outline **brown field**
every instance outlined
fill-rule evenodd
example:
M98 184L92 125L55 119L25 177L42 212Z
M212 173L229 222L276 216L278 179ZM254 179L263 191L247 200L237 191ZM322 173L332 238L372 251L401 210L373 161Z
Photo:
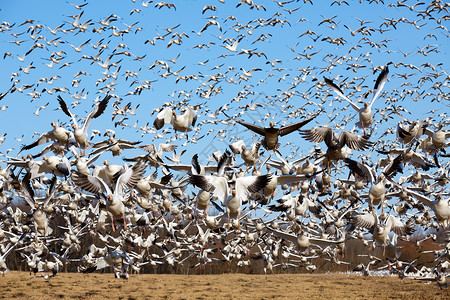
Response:
M349 299L368 299L372 298L383 299L389 298L400 299L450 299L449 288L440 289L433 284L427 284L409 279L401 280L397 278L373 276L366 278L357 275L337 274L295 274L257 275L232 274L220 275L132 275L128 281L115 279L113 274L96 274L62 273L48 281L40 277L36 278L28 273L11 271L0 279L0 298L48 299L67 298L86 298L141 299L145 298L188 299L300 299L305 297L312 298Z

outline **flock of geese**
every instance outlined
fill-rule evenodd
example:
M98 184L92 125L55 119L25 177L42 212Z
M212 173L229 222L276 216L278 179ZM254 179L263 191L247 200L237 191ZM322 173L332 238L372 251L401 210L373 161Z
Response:
M373 69L374 88L366 92L365 98L372 94L370 101L355 100L343 89L359 82L346 83L328 67L329 77L314 77L311 82L321 92L314 97L303 95L308 105L290 114L286 111L267 115L256 122L246 117L255 111L262 111L270 104L256 100L235 113L225 103L213 112L204 104L190 104L188 94L195 93L204 101L221 93L218 83L225 80L225 74L210 75L200 90L178 92L186 98L154 108L153 122L140 128L140 132L173 136L164 143L150 143L125 139L119 128L132 127L123 122L138 111L129 103L120 108L122 98L115 93L115 75L110 74L122 61L111 62L116 55L135 56L125 46L105 59L87 57L105 68L106 79L96 82L114 81L102 88L89 113L82 120L74 112L81 113L76 104L67 102L66 93L60 88L51 91L47 97L58 109L47 131L23 146L15 157L5 151L1 152L0 189L0 239L1 245L0 272L7 273L8 256L16 252L33 273L44 272L47 279L54 276L68 264L75 264L80 272L93 272L110 266L117 277L124 278L148 265L203 267L213 263L233 264L239 267L249 266L257 259L263 260L265 273L278 268L304 268L314 272L317 260L326 260L338 265L348 264L344 255L347 242L355 238L371 249L382 247L383 259L371 257L368 264L358 266L357 270L369 275L372 268L382 269L381 260L398 276L436 282L441 287L446 287L450 256L449 162L447 149L450 145L449 119L444 113L441 121L430 118L408 121L408 112L384 90L392 77L393 62ZM431 267L401 260L400 239L408 241L416 231L434 240L436 247ZM218 138L230 128L238 128L243 136L233 136L204 157L198 153L188 157L187 153L207 147L198 144L200 127L210 125ZM83 11L51 34L64 30L81 33L106 29L120 18L112 15L100 22L103 29L92 28L92 19L82 23ZM172 73L167 61L156 61L150 68L161 67L161 78L176 76L176 82L194 80L194 75L178 75L184 68ZM108 129L103 132L92 128L113 106L112 121L121 116L122 120L115 122L116 131ZM307 69L278 99L286 104L296 95L295 88L313 70ZM448 5L433 0L425 12L431 16L435 12L448 11ZM175 34L176 27L165 29L173 38L166 48L177 46L185 36ZM240 1L235 9L267 10L251 1ZM28 20L19 26L29 25L27 34L44 33L35 21ZM13 87L1 95L3 101L25 87L19 87L20 79L15 79ZM234 54L244 36L220 46ZM245 82L262 69L255 68L238 75L240 82ZM155 82L148 81L125 96L138 96ZM258 21L261 27L284 23L279 14L277 18ZM211 27L222 29L216 18L210 18L198 36ZM159 10L176 10L175 4L160 2L153 5ZM232 102L238 102L252 95L247 85ZM122 38L131 31L113 28L110 38ZM115 164L99 157L108 155L122 156L122 163ZM267 54L243 49L248 58L261 58ZM361 21L361 28L351 34L370 35L370 29ZM386 98L386 110L373 110L379 98ZM296 9L284 9L295 1L276 2L290 16ZM102 39L94 47L100 55L108 48ZM52 53L50 60L57 65L65 56ZM348 104L342 111L328 108L342 101ZM322 21L319 25L338 26L333 17ZM268 119L286 119L283 124L270 121L268 127L260 126ZM311 151L306 154L286 149L300 146ZM20 70L24 76L36 68L31 64ZM204 7L202 14L216 12L216 6ZM24 57L44 45L37 41ZM3 21L2 31L9 31L15 26ZM347 106L355 110L339 122ZM76 53L81 53L88 41L77 47L71 45ZM159 36L145 42L153 45L165 37ZM35 90L27 94L35 100L41 94ZM342 44L328 36L321 41ZM383 122L395 125L381 132ZM442 93L439 99L448 102L448 94ZM123 76L137 77L129 69ZM72 88L80 83L77 75L72 83ZM98 136L109 137L104 140L92 142ZM399 23L386 20L394 28ZM448 87L448 74L442 87ZM405 1L398 1L398 7L405 6ZM318 103L311 103L312 98L320 98ZM146 8L152 0L140 4ZM85 4L73 6L79 11ZM334 1L339 6L348 3ZM266 61L273 67L277 62ZM129 14L140 14L139 9ZM328 120L324 125L317 121Z

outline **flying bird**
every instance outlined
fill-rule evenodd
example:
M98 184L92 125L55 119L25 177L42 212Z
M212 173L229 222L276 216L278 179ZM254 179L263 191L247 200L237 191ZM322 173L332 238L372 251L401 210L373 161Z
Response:
M280 145L278 141L279 136L284 136L298 130L302 127L307 124L319 115L323 111L321 110L315 114L311 117L302 121L288 125L278 128L274 127L274 123L271 121L269 127L262 127L239 120L235 120L235 122L243 126L264 137L262 143L265 149L274 151L278 149ZM230 117L224 113L228 118L233 119Z
M109 99L113 96L107 94L103 99L103 100L98 103L92 111L86 118L82 127L78 123L75 115L71 113L67 105L60 95L58 95L57 98L61 108L64 113L72 119L72 127L74 130L74 135L76 140L81 148L83 148L83 152L82 156L86 155L85 154L85 150L90 146L89 140L88 133L87 135L88 128L92 120L100 116L106 110Z
M356 124L360 127L363 128L364 136L369 136L373 133L373 127L368 135L366 133L366 128L372 125L373 121L372 106L375 101L378 97L382 90L387 80L388 74L389 73L388 66L385 66L380 74L377 79L374 88L374 94L370 102L364 102L362 107L360 107L355 103L349 99L337 85L333 83L330 79L324 78L326 84L338 95L344 99L358 112L359 116L359 122Z

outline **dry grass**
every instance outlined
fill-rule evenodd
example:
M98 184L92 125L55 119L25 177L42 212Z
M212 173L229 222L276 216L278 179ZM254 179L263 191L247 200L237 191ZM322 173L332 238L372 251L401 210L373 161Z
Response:
M41 278L34 278L30 273L10 271L0 282L1 298L53 299L62 298L105 298L140 299L144 298L191 299L281 299L319 298L346 299L356 298L363 299L373 298L382 299L390 298L399 299L450 299L450 293L448 288L441 290L433 284L426 284L409 279L401 280L396 278L375 276L367 278L355 275L337 274L305 274L255 275L234 274L220 275L134 275L127 281L115 279L113 274L96 274L62 273L48 281Z

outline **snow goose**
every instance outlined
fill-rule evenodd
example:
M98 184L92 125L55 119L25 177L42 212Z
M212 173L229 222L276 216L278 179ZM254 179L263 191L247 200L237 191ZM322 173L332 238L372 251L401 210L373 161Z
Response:
M433 145L437 148L436 149L440 150L446 147L450 146L450 144L448 143L446 143L446 139L449 138L450 138L450 131L442 131L443 125L441 122L438 127L438 130L432 133L431 137ZM429 132L427 129L424 133L429 134Z
M43 157L42 161L35 161L30 153L27 157L23 156L22 159L10 158L12 160L4 161L4 162L10 165L26 169L31 175L30 179L41 177L48 173L52 173L55 175L62 177L68 176L70 173L70 164L66 157L61 158L56 156Z
M243 140L239 140L229 145L230 148L234 154L240 154L245 163L250 166L256 165L259 159L259 149L261 145L260 141L255 141L252 146L250 150L245 147L245 143Z
M294 212L295 216L304 216L308 209L315 213L319 212L320 208L308 197L300 193L297 197L292 197L290 193L277 200L278 204L274 204L269 206L269 210L274 211L283 211L287 212L291 211Z
M397 129L397 138L404 144L408 144L412 142L412 141L416 139L418 140L424 133L424 131L428 125L428 124L427 120L423 121L418 120L412 121L412 122L406 119L405 119L408 124L409 125L404 125L398 124Z
M77 153L75 156L75 165L78 171L83 174L87 175L91 174L89 168L92 167L94 162L99 158L100 154L94 155L92 158L91 156L88 160L86 157L80 156Z
M232 163L232 156L229 151L225 151L225 153L221 157L217 165L203 165L199 163L198 158L198 154L194 154L191 161L191 165L177 164L162 164L164 167L181 172L194 174L201 175L213 173L223 173L226 167Z
M271 121L269 127L262 127L239 120L234 121L239 124L264 137L262 143L263 146L268 150L276 150L281 146L278 142L278 137L286 135L300 129L300 128L308 123L318 116L322 111L319 111L311 117L302 121L288 125L278 128L274 127L274 123ZM228 118L232 119L232 118L224 113Z
M197 211L198 210L203 210L204 212L204 217L206 217L206 212L210 203L210 194L208 191L202 190L197 194L195 198L196 202L194 211L194 215Z
M365 136L370 136L373 131L373 127L368 135L366 133L366 128L370 126L373 123L372 106L375 101L378 97L382 90L387 80L388 73L389 71L386 65L380 74L377 79L374 88L374 94L372 100L369 102L364 102L363 107L360 107L346 96L344 94L340 88L330 80L326 78L324 78L326 85L332 89L337 95L348 101L350 105L354 108L359 115L359 121L356 125L362 128Z
M123 166L114 164L110 164L108 160L104 160L103 165L104 166L96 166L93 171L92 175L100 178L106 183L111 186L113 185L115 181L114 176L121 170Z
M4 253L0 255L0 272L2 272L2 275L5 276L5 272L6 274L9 270L6 264L5 260L6 258L18 243L24 238L26 234L22 234L18 241L13 244L14 243L9 243L4 250L6 251Z
M145 178L141 178L137 183L135 188L139 191L140 195L149 200L152 190L157 189L164 189L173 188L167 185L170 181L173 176L171 173L168 174L156 180L156 174L149 175L149 176Z
M20 152L19 153L25 150L28 150L40 145L48 143L52 141L56 141L61 145L67 148L70 135L70 131L69 131L62 127L57 123L55 122L51 122L51 125L54 129L41 135L32 143L28 145L23 145Z
M186 107L184 114L177 115L175 111L173 111L171 107L167 107L159 112L153 124L157 130L161 129L165 124L172 124L175 131L187 132L192 130L191 127L195 125L197 118L197 113L191 107Z
M450 275L446 274L443 274L436 271L433 271L434 275L430 274L426 275L428 276L416 277L412 277L416 280L429 281L435 281L437 286L441 289L448 286L447 277Z
M136 164L130 168L125 164L121 172L117 175L118 177L113 190L110 187L105 181L98 177L93 175L86 175L76 171L72 175L72 181L83 189L94 194L105 193L107 194L106 199L108 200L107 207L111 217L113 230L115 231L113 217L119 217L123 218L125 228L127 228L125 220L125 206L123 202L125 201L125 187L134 188L139 180L141 179L144 172L145 165L141 164Z
M300 133L306 140L311 141L317 143L324 141L327 147L328 147L324 158L324 164L329 168L331 161L336 160L342 159L346 157L348 151L345 146L353 150L367 150L373 143L369 141L363 137L347 131L343 131L340 135L333 131L332 127L317 127L307 130L301 130Z
M268 226L264 230L271 232L275 235L286 240L290 241L295 244L300 251L304 251L312 245L337 245L345 243L345 237L341 237L340 239L336 240L331 240L312 237L308 236L306 233L301 233L298 235L293 235L295 234L285 232L278 229L270 228L272 227Z
M388 236L391 231L400 236L411 235L414 231L414 226L415 226L413 218L409 219L405 224L398 218L390 214L384 226L380 224L378 215L373 210L372 212L357 216L353 219L353 223L357 226L362 227L369 229L373 236L374 240L378 241L380 244L385 245L388 240Z
M441 195L436 193L432 194L435 196L435 200L433 200L428 197L417 192L411 190L400 185L394 181L390 178L387 179L395 186L402 191L414 197L425 205L429 207L434 211L436 218L443 228L445 228L445 223L449 224L450 220L450 210L449 199L445 198Z
M56 176L65 177L69 176L71 167L70 163L66 157L65 156L61 157L53 156L43 156L42 160L44 169L44 172L47 167L49 171Z
M141 141L133 142L115 138L116 137L110 137L108 140L104 141L98 142L92 145L93 148L97 148L97 149L89 153L89 156L104 152L105 151L110 151L113 155L114 156L118 156L122 153L123 149L132 149L137 147L135 146L142 142Z
M235 187L230 196L228 182L226 178L220 176L210 175L200 175L190 174L189 182L205 191L210 192L220 200L223 206L225 206L227 210L228 220L228 229L229 227L229 221L230 217L239 217L241 208L243 202L247 202L250 194L255 193L264 188L270 180L271 176L270 174L255 176L246 176L237 178L234 183Z
M441 151L445 153L445 148L450 147L450 143L446 142L447 139L450 138L450 131L443 131L442 129L444 125L440 122L437 126L437 130L433 131L428 128L424 128L424 132L428 137L425 139L421 139L419 148L428 153L433 154L437 154L438 151Z
M272 174L269 181L263 190L263 193L265 197L272 197L273 199L274 193L278 185L289 185L300 181L312 179L315 175L321 172L323 172L323 170L319 171L312 174L294 175L278 175Z
M386 194L386 190L385 186L386 176L394 176L398 172L403 172L403 156L404 155L400 154L389 163L382 171L378 176L376 171L365 163L353 160L349 158L345 158L345 164L350 168L351 173L355 174L357 178L362 178L363 181L368 181L371 185L368 194L359 196L362 198L369 198L369 202L371 207L381 204L384 214L384 209L383 202L385 198Z
M35 198L35 194L30 182L31 178L31 174L29 171L22 180L21 185L21 193L24 199L31 208L34 222L34 226L36 234L36 238L37 240L38 233L43 235L45 237L49 234L51 234L53 230L48 224L48 219L45 210L46 207L49 203L57 189L56 184L56 177L53 177L48 190L48 196L44 200L43 204L39 205Z
M57 98L63 112L72 119L73 124L71 125L74 130L74 135L76 140L81 148L83 148L83 157L87 147L89 146L89 143L87 131L92 119L99 117L105 110L107 106L109 99L113 96L109 95L106 95L103 100L98 103L92 111L86 118L84 122L83 127L80 127L76 119L76 116L71 113L67 105L59 94Z

